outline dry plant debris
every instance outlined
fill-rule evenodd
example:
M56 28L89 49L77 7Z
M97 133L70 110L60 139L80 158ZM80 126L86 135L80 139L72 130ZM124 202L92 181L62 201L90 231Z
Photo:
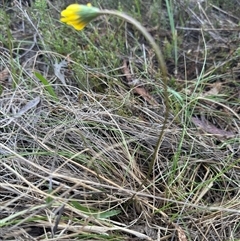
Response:
M148 103L151 105L155 105L156 106L158 105L157 101L153 98L145 88L141 86L141 84L139 80L135 80L132 78L132 74L130 72L129 68L127 64L127 60L124 60L123 65L123 70L124 76L125 76L127 80L127 85L128 83L129 87L134 87L134 92L138 94L140 96Z
M169 96L171 112L151 178L139 191L148 171L149 165L162 125L165 108L163 99L161 78L154 54L142 36L129 25L112 19L104 18L80 33L59 23L59 12L67 6L63 1L12 1L9 6L1 0L0 28L0 213L0 240L124 240L235 241L240 239L240 194L239 190L240 180L239 170L240 156L240 92L239 9L239 1L175 1L171 9L177 33L178 58L175 62L175 52L166 1L128 1L102 0L100 8L122 8L143 22L163 48L169 74Z

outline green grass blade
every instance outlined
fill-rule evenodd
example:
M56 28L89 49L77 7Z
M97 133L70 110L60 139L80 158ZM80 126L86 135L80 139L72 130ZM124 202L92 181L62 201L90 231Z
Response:
M38 72L34 72L35 76L40 80L45 87L47 91L54 100L58 101L58 98L54 90L50 84L47 79Z

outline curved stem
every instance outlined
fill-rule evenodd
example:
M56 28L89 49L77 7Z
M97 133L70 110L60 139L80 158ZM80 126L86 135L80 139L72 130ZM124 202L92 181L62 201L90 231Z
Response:
M130 23L136 27L143 35L146 39L150 43L156 54L157 58L159 62L160 71L161 71L164 90L164 96L165 108L164 119L162 127L156 146L154 150L153 157L149 165L149 167L148 172L146 177L139 188L139 191L149 178L153 170L158 154L161 144L164 133L165 127L166 127L169 114L169 104L168 95L167 88L168 90L167 83L167 70L165 62L161 51L159 47L156 43L152 36L149 34L145 27L142 26L141 23L124 13L112 10L100 10L101 14L104 14L116 16Z

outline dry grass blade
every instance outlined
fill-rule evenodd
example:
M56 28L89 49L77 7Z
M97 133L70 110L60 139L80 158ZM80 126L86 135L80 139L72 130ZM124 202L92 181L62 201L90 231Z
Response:
M131 26L113 18L101 18L89 25L84 32L77 32L59 22L59 12L66 7L64 1L32 1L30 6L23 6L28 1L18 1L11 5L1 5L0 10L0 83L1 87L0 110L0 240L90 240L101 241L158 240L233 241L240 240L240 194L239 190L240 176L240 107L239 97L240 59L238 35L239 29L238 0L218 3L214 1L176 1L173 6L169 0L168 12L164 1L130 1L101 0L101 8L118 8L133 15L148 28L159 46L163 46L168 72L169 117L168 126L160 143L152 169L149 167L163 126L165 109L161 79L155 54L143 36ZM135 77L141 80L140 84L134 81ZM170 27L169 19L175 21ZM174 31L169 32L172 25ZM64 68L66 59L68 66ZM153 170L147 178L149 170ZM89 2L82 0L82 4Z

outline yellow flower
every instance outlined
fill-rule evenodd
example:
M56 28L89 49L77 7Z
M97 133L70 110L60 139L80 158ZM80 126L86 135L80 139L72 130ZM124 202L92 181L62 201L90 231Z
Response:
M92 20L100 15L100 11L98 8L92 7L92 6L89 2L87 5L73 4L69 5L66 9L61 12L61 18L60 20L65 23L72 26L77 30L81 30Z

